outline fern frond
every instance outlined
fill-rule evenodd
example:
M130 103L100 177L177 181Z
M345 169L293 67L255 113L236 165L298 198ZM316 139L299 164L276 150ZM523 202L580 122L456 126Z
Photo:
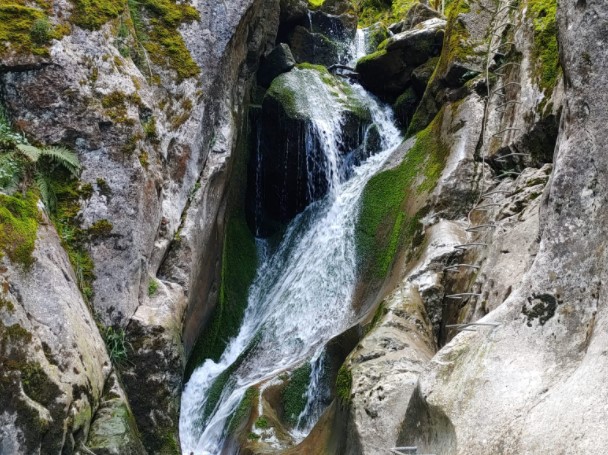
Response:
M19 184L23 177L24 173L23 163L13 151L8 153L0 153L0 189L4 192L8 194L12 193L18 189Z
M46 208L48 213L54 212L56 207L57 201L56 195L53 189L51 180L49 176L41 172L37 172L35 176L36 184L40 193L41 198Z
M17 144L17 149L30 161L36 163L42 154L42 149L31 145L25 144Z
M61 166L70 172L72 176L77 177L81 167L77 154L67 148L59 146L52 146L40 149L41 153L41 156L47 157L54 161Z

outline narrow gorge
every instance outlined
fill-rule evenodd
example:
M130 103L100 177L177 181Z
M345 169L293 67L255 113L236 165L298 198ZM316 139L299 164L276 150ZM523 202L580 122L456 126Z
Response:
M605 374L607 370L606 229L601 201L608 197L607 127L608 4L600 0L70 0L2 0L0 8L0 454L166 455L603 454L608 443Z

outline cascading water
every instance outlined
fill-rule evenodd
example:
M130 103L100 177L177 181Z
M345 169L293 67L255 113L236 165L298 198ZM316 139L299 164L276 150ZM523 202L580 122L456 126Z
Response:
M319 395L324 393L320 378L323 360L322 347L332 338L351 326L357 318L351 304L357 276L355 231L360 197L367 181L379 170L390 153L401 141L400 133L393 120L390 108L381 105L357 84L351 84L354 94L371 112L373 121L380 132L383 150L347 172L341 172L344 153L340 154L340 126L339 105L331 93L308 94L319 98L312 108L314 113L310 132L321 144L329 190L327 196L313 203L290 223L279 245L271 251L266 241L258 240L261 266L249 291L248 306L238 335L232 339L218 362L207 360L194 371L183 392L180 422L180 434L183 453L214 455L222 452L231 418L248 389L297 366L311 358L311 380L307 395L308 402L292 435L297 442L305 437L323 411Z

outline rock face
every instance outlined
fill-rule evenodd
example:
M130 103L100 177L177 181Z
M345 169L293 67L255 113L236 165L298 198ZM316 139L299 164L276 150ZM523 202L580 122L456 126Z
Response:
M494 330L460 335L442 350L432 368L419 380L423 408L440 411L452 424L453 436L459 444L447 453L562 453L601 453L606 443L606 435L595 424L606 419L606 409L596 404L605 399L606 389L603 383L606 365L601 352L605 345L603 299L603 271L604 213L594 208L606 195L601 175L605 173L603 160L605 130L601 125L606 102L605 91L597 89L605 84L605 73L588 71L589 65L604 67L608 62L599 42L606 39L606 30L598 24L606 18L606 7L600 2L589 1L576 5L560 5L559 18L561 56L566 80L564 111L555 154L554 170L542 197L539 232L540 242L534 262L506 299L483 319L501 324ZM449 436L443 431L430 430L428 424L421 427L406 426L402 440L416 440L425 450L437 451ZM587 166L578 159L582 151L593 166ZM416 420L419 414L413 409L408 414Z
M360 74L361 82L368 90L385 98L394 99L405 91L411 80L411 74L414 69L440 53L443 42L445 26L445 20L434 18L419 24L413 28L393 36L376 52L361 59L357 62L356 71Z
M264 98L260 116L259 150L250 166L258 171L260 187L250 187L249 196L258 198L260 204L251 203L249 207L258 207L261 212L257 218L263 220L257 228L260 233L271 233L274 226L287 222L304 209L311 202L324 196L334 180L348 171L348 155L358 155L358 148L365 148L366 131L371 124L370 112L357 97L352 88L320 67L305 67L295 69L276 78ZM334 168L326 160L333 154L338 163ZM371 138L367 145L373 148ZM308 90L301 90L304 85Z
M76 284L76 278L56 233L49 226L40 225L33 255L33 264L27 269L12 263L4 257L0 266L0 278L3 288L0 303L0 452L9 454L51 453L72 452L85 442L93 416L101 402L106 382L112 371L111 363L89 308L81 296ZM136 439L138 434L131 432L130 436ZM127 406L125 415L129 414Z
M276 77L291 70L295 65L295 61L289 47L285 44L281 43L266 56L262 62L257 74L258 83L264 87L268 87Z
M397 357L385 364L368 354L360 366L352 362L359 353L376 353L380 359L390 354L380 347L390 342L377 336L395 328L389 311L349 357L353 380L349 438L355 442L347 453L382 453L387 447L416 445L418 452L447 454L602 453L606 436L596 424L606 419L605 407L596 405L605 399L606 389L601 383L606 367L601 352L605 344L603 311L604 213L597 208L606 196L603 184L605 130L600 125L605 112L604 72L592 70L608 64L599 44L607 39L605 27L599 25L608 12L599 1L558 6L558 24L551 23L556 4L527 3L506 17L484 17L484 1L469 2L471 9L450 14L445 43L471 43L467 53L454 52L458 46L445 47L417 114L434 120L417 124L417 141L443 116L446 134L453 139L470 130L468 143L457 140L448 144L449 154L424 216L425 239L405 247L393 268L403 270L397 276L419 293L424 308L409 309L410 318L422 311L432 327L440 349L421 371L417 381L390 381L409 371L400 366L428 352L428 348L390 351ZM479 74L483 69L481 48L476 45L498 26L509 29L504 39L511 42L491 64L496 72L489 86ZM395 275L390 275L386 302L391 309L411 301L411 291L401 283L395 291ZM377 387L389 388L386 383L406 391L403 400L379 400ZM558 29L565 86L561 82L555 32L550 41L543 32ZM446 124L445 114L456 107L461 114ZM451 324L476 324L459 333ZM373 373L374 382L365 377L366 363ZM557 75L548 86L544 75ZM554 53L540 52L540 44ZM559 133L554 129L560 114ZM428 267L420 266L434 256ZM580 152L589 160L582 164ZM419 201L411 194L410 204ZM381 364L380 373L371 368Z
M178 453L177 419L184 362L215 304L214 281L221 263L221 243L226 191L236 154L235 148L244 117L242 104L261 55L273 49L279 20L279 2L247 0L209 5L170 6L162 11L139 5L150 42L140 42L129 10L104 15L96 10L82 16L57 15L73 8L71 3L59 0L48 3L51 26L72 23L35 58L15 51L1 63L0 90L10 118L34 143L64 145L76 151L83 166L81 186L91 185L91 196L80 200L74 221L84 230L101 221L112 228L109 235L93 239L85 248L93 263L95 276L82 291L91 299L92 317L75 284L77 280L66 257L58 253L60 243L50 226L40 230L33 271L20 277L8 263L8 287L21 290L8 326L14 328L0 337L9 358L32 362L32 372L45 398L21 396L17 363L7 370L11 392L2 388L1 398L12 396L10 405L3 406L0 447L8 453L25 453L70 451L88 440L101 453L139 453L138 435L130 435L132 419L120 420L132 406L140 439L155 453ZM117 368L125 385L125 401L98 407L112 367L96 323L126 332L130 362ZM42 324L49 318L29 309L41 303L43 290L55 315L65 315L43 338L28 321L26 310ZM15 335L34 340L23 356L14 349ZM39 433L25 417L46 422ZM51 280L39 281L42 265ZM169 11L179 15L181 19L161 16ZM69 353L82 352L80 361ZM129 445L117 449L120 440ZM109 400L118 400L112 391Z

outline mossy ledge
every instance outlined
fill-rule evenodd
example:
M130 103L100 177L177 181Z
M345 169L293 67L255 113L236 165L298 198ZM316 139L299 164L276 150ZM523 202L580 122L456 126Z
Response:
M420 210L425 194L429 194L435 187L442 173L450 149L441 138L441 127L444 109L443 108L430 125L417 135L415 143L406 154L402 162L396 167L377 174L367 184L363 194L356 232L356 242L358 255L363 275L372 279L382 279L387 276L398 253L414 241L419 228Z
M312 369L310 363L306 363L293 371L285 388L282 393L282 403L285 421L292 427L296 426L299 416L305 408L307 401L306 392L309 386Z

